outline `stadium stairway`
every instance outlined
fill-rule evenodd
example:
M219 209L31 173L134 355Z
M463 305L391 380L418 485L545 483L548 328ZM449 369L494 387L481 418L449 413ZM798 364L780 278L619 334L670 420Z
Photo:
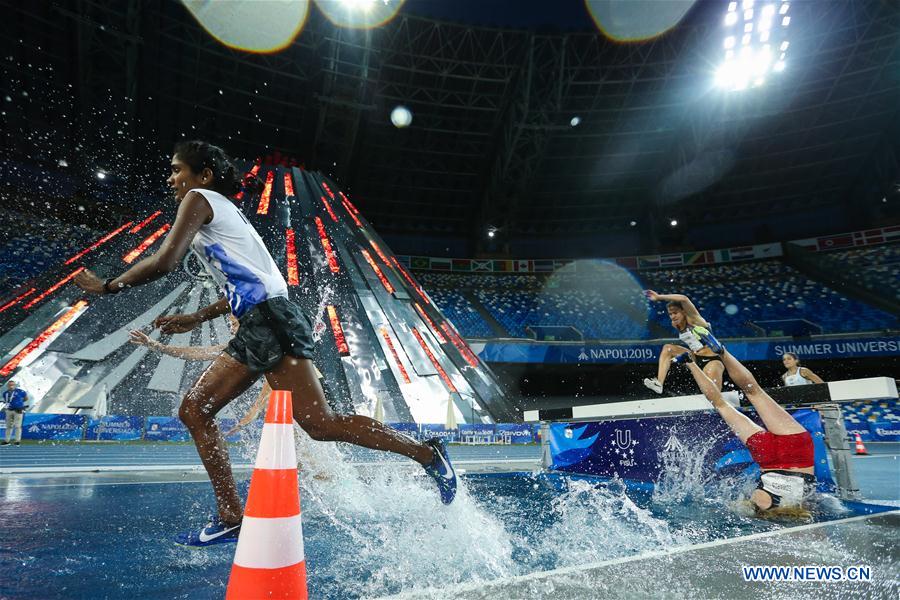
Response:
M460 290L460 292L470 303L497 337L506 338L512 337L501 324L491 314L482 304L475 293L470 289Z

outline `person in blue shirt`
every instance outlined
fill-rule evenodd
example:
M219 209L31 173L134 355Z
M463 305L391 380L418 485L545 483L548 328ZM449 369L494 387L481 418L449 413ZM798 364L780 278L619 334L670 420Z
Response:
M15 445L20 445L22 433L22 427L23 415L25 411L28 397L26 392L18 388L15 381L11 380L7 382L7 388L2 395L2 400L5 406L6 424L5 439L0 445L9 445L12 435L15 429Z

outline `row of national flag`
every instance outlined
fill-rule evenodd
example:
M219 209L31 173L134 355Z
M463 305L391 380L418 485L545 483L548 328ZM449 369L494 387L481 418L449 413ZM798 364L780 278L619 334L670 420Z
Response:
M397 256L399 262L405 266L414 270L462 272L515 273L552 273L572 263L572 259L529 259L515 260L467 259L408 256ZM685 253L674 253L658 255L625 257L609 259L622 267L632 269L649 269L708 264L775 257L781 255L781 248L778 243L753 246Z
M401 264L415 270L451 271L456 272L489 272L493 273L536 272L552 272L571 263L571 259L490 260L438 258L434 257L408 256L401 256L396 257Z
M609 260L629 269L653 269L773 258L783 255L782 244L771 243L704 251L614 258ZM517 273L551 273L572 263L572 259L538 259L518 260L466 259L413 256L398 256L398 261L407 267L416 270L460 272ZM817 238L798 240L790 242L814 251L822 251L845 247L862 246L900 241L900 226L888 227Z
M811 251L826 251L835 249L875 245L900 241L900 226L879 228L816 238L809 238L792 242Z

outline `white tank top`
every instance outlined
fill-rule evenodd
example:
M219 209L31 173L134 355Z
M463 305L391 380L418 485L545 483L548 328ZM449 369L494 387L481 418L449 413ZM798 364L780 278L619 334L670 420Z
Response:
M238 208L221 193L205 189L193 189L205 197L214 213L211 221L201 227L190 245L212 277L225 293L234 316L240 317L254 306L270 298L288 296L287 285L281 273L257 232Z
M696 352L702 349L704 345L700 339L693 333L690 326L679 334L679 339L685 343L691 351Z
M784 381L786 386L791 386L806 385L814 383L801 375L801 368L798 368L797 372L793 375L787 374L784 377Z

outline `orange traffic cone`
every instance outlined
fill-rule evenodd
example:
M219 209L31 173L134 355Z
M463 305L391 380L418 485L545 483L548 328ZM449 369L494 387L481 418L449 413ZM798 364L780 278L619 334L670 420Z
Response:
M287 391L272 391L270 398L254 470L252 476L240 534L226 593L226 600L241 600L262 598L295 599L308 599L306 573L293 428L291 393Z
M855 455L867 455L869 454L866 449L859 433L855 433Z

